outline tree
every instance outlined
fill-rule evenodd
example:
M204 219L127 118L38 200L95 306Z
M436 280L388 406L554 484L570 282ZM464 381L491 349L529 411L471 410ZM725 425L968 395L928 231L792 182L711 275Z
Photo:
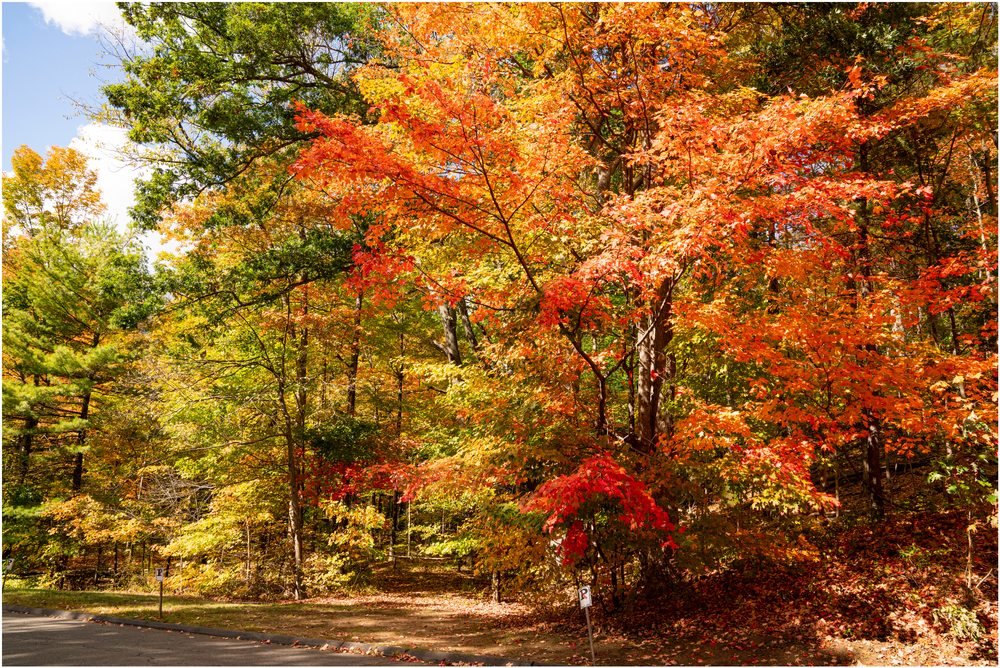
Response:
M564 98L622 100L628 124L622 134L635 140L643 130L650 141L653 107L633 118L635 95L613 82L635 76L651 82L659 61L654 48L635 63L623 45L616 73L603 73L584 54L588 48L614 48L601 41L612 37L593 35L598 20L620 27L645 24L630 13L593 15L574 7L568 15L546 16L530 7L510 12L437 10L399 14L396 20L422 35L415 49L404 40L392 46L406 65L399 73L370 70L367 88L381 111L380 124L370 129L312 112L303 114L302 130L319 130L328 137L306 153L298 168L300 176L345 185L344 208L368 206L368 193L377 198L387 221L406 221L407 230L397 237L406 244L418 234L432 238L432 245L405 247L433 255L446 254L453 263L431 279L454 303L470 294L486 311L524 313L525 306L536 310L509 332L505 354L524 336L545 342L549 356L592 374L596 387L591 436L576 435L603 449L615 443L617 426L609 423L610 377L627 363L638 364L640 381L630 394L629 442L647 454L654 449L659 429L661 378L669 361L664 352L672 334L668 316L674 285L686 270L687 259L650 282L639 280L642 248L610 243L601 210L609 177L579 141L557 129L580 124L578 109L557 103ZM531 70L517 59L532 50L517 31L519 21L547 24L550 42L534 51L544 56L534 67L538 76L524 95L511 94ZM710 49L707 37L692 30L677 52L686 54L671 85L686 86L689 62ZM544 77L547 57L556 62L562 57L578 59L563 77ZM594 199L580 198L580 170L594 174ZM438 35L443 24L456 30L449 40L422 33L432 22ZM623 197L632 198L636 187L631 163L623 165L629 176ZM691 23L690 16L661 15L674 27ZM464 78L436 62L462 62ZM470 270L476 262L497 267L498 271ZM601 46L579 45L577 39L593 38ZM485 33L498 35L487 47L480 40ZM634 338L622 337L622 328L633 327ZM623 155L637 149L634 143L619 149ZM672 93L658 85L654 98ZM351 157L361 152L368 158L363 164ZM510 96L491 96L491 90L508 92ZM687 228L666 232L684 237Z
M9 228L16 225L24 233L33 236L43 229L53 230L57 228L71 231L103 214L107 208L101 200L100 191L96 189L97 173L87 167L87 158L74 149L51 147L44 160L26 145L21 145L12 156L12 174L3 176L4 221L5 237Z
M152 177L137 184L137 203L132 216L147 229L155 229L163 207L205 191L222 190L262 160L293 160L298 148L311 137L295 128L291 101L308 100L311 106L333 112L364 112L349 72L372 57L370 34L378 19L379 9L373 6L312 3L120 3L126 21L147 45L107 44L125 74L125 82L104 85L108 108L93 113L127 129L131 141L148 148L144 157L154 166ZM280 195L287 179L279 178L259 194L254 212L264 211Z
M889 6L842 5L789 7L793 17L783 29L757 42L765 67L757 81L767 91L790 85L814 95L826 86L855 88L858 114L872 124L883 124L884 132L858 137L852 157L856 170L902 186L919 186L892 203L858 200L854 244L843 242L855 259L844 271L854 278L853 289L861 302L890 287L878 277L879 273L904 282L939 273L935 266L953 252L964 257L958 262L970 267L990 260L984 256L971 261L969 244L960 237L978 235L981 245L986 236L972 230L955 235L956 215L972 199L967 188L951 175L964 145L985 143L983 120L989 116L978 100L996 95L991 70L982 60L997 38L989 33L991 8L965 6L945 9L905 3ZM873 515L882 516L886 503L882 486L883 451L891 452L892 430L884 431L880 415L869 406L860 420L867 441L861 462ZM929 303L920 304L935 345L957 358L966 357L959 342L962 327L955 302L942 311ZM899 299L893 307L896 316L895 331L902 333L911 327L904 322L906 305ZM949 292L948 279L932 287L922 279L929 301ZM966 313L981 311L981 297L960 300ZM857 343L871 353L878 353L880 346L873 341ZM938 314L946 317L945 332L939 332ZM982 324L965 335L979 339ZM983 296L996 290L980 282ZM969 276L961 269L953 276ZM960 55L948 52L956 46Z
M340 282L352 268L352 236L330 231L320 194L291 187L266 218L256 218L253 225L210 228L205 223L223 204L220 197L203 196L187 207L177 207L169 217L173 235L193 240L193 251L177 263L173 284L175 308L189 311L201 321L203 340L181 352L184 365L201 371L214 388L213 394L234 408L233 416L242 424L224 425L233 431L253 434L237 439L215 426L216 440L284 445L280 458L285 475L292 552L295 566L293 587L296 598L303 598L303 507L301 497L301 462L307 423L319 408L313 395L321 384L313 358L318 352L323 333L339 318L331 300L317 301L316 294L331 296L330 282ZM231 201L237 206L255 195L232 187ZM347 390L348 415L354 412L353 390ZM266 190L270 177L265 173L257 184ZM352 381L356 382L357 356L354 352ZM357 351L357 329L349 334Z
M5 228L23 233L6 237L4 248L3 351L4 467L9 483L4 489L4 514L26 515L30 526L40 503L66 495L77 496L84 492L84 456L91 448L89 438L94 414L100 412L108 387L126 369L131 351L122 332L135 328L159 307L159 297L147 272L142 247L107 223L76 220L80 212L104 210L91 188L94 177L78 154L53 149L46 164L34 172L37 188L28 181L25 169L16 178L16 187L4 190L5 210L17 219L5 218ZM33 191L44 195L33 205L24 193ZM56 156L64 157L72 168L67 172ZM35 155L24 147L22 157ZM79 193L82 201L72 199L72 193Z
M5 362L4 406L8 417L23 420L20 430L9 425L6 433L18 440L20 455L17 478L22 484L27 475L34 439L40 434L76 433L73 455L72 491L79 491L83 472L83 450L94 391L113 379L124 360L114 333L123 326L136 326L138 317L156 306L144 269L144 258L138 248L107 225L91 224L80 227L80 234L67 239L65 233L40 231L34 238L24 238L5 258L4 358Z
M853 65L844 75L847 85L812 97L762 93L740 86L740 61L726 59L708 17L685 7L433 7L397 8L393 17L400 30L385 47L400 65L397 69L370 67L358 75L379 122L367 125L300 107L300 129L323 134L294 166L298 176L338 193L346 214L378 206L385 222L369 230L369 246L393 242L392 254L413 255L443 302L473 299L504 334L503 361L531 359L525 352L537 345L577 377L559 384L554 369L542 374L548 391L578 393L583 376L593 382L591 435L573 434L589 455L614 452L641 479L664 466L713 450L727 462L725 475L756 482L764 499L777 484L776 504L824 503L807 476L815 450L865 440L872 498L881 503L878 481L886 427L901 435L898 448L937 437L951 421L931 390L961 367L963 376L980 379L972 406L989 411L989 356L955 354L912 367L923 341L895 343L893 328L903 313L946 295L919 278L900 282L881 272L872 250L874 210L908 212L932 191L870 169L868 147L996 88L988 69L940 81L931 94L907 94L877 110L866 106L882 80L867 82ZM707 425L720 408L679 382L675 335L691 338L717 339L732 363L750 362L763 376L750 382L719 425ZM668 507L678 500L664 484L651 493ZM918 428L914 418L928 409L943 418ZM799 387L821 394L814 399L793 400Z

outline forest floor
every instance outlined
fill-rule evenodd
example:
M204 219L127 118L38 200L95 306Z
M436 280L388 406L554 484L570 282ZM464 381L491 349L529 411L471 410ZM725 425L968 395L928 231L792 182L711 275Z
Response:
M997 530L987 525L973 535L972 586L968 588L968 524L961 513L927 513L810 536L811 558L783 564L772 561L742 562L695 580L671 596L644 604L627 616L605 615L597 605L593 609L597 663L608 665L997 665ZM577 606L539 610L523 603L492 603L484 600L483 581L442 563L403 562L378 566L366 590L299 602L253 603L166 596L163 617L177 623L487 655L565 665L590 663L586 624ZM117 592L77 592L8 588L3 603L148 619L156 616L156 596Z

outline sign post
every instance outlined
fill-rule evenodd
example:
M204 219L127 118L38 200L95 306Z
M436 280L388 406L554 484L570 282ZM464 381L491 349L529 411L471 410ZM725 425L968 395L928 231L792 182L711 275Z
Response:
M588 634L592 658L592 665L596 666L591 622L589 615L589 609L592 605L592 598L591 589L588 585L579 589L580 606L585 612L588 629Z
M156 581L159 582L159 618L163 619L163 593L164 571L163 567L157 567L155 570Z
M6 565L5 570L3 574L2 580L2 584L0 584L0 590L6 589L5 588L7 574L13 569L14 562L14 558L13 557L6 559Z

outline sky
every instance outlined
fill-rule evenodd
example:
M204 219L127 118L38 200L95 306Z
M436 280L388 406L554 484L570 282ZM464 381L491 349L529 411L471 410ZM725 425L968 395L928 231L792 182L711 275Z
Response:
M80 113L73 100L99 105L101 101L100 87L103 81L117 81L117 71L106 66L109 62L98 40L99 27L120 24L120 14L113 2L4 2L2 6L2 167L5 172L11 169L11 157L18 146L25 145L44 156L50 146L73 147L92 158L89 165L99 173L98 186L108 207L108 215L124 231L128 224L127 208L133 204L132 181L140 172L121 161L116 149L124 145L124 133L119 129L93 122ZM152 254L159 250L159 237L154 233L142 237Z

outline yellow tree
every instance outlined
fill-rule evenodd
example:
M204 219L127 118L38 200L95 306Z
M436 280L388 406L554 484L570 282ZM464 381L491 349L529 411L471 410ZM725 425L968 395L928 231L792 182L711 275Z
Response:
M10 227L17 226L24 232L33 236L43 228L73 230L105 213L106 207L96 186L97 174L87 166L87 157L72 148L52 147L44 158L23 144L12 156L12 174L3 176L5 235Z

